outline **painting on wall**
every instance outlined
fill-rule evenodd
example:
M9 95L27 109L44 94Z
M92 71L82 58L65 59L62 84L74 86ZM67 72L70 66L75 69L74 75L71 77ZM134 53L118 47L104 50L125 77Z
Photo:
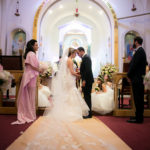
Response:
M23 53L26 41L26 33L22 30L17 30L19 31L15 31L13 34L12 49L12 55L21 55Z
M125 36L125 57L129 62L131 60L135 51L133 47L134 38L139 35L137 32L133 31L129 31Z

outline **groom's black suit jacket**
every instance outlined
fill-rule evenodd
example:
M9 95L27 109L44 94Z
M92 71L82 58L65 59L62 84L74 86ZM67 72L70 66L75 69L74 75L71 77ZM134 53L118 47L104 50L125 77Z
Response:
M80 67L80 71L81 77L83 82L84 79L86 82L86 84L92 84L94 82L92 70L92 64L91 59L86 53L82 58L82 62Z

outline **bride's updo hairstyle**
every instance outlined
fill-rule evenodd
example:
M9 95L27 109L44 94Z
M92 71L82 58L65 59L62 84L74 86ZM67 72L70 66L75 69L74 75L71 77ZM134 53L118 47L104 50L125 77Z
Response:
M73 48L69 48L68 53L68 57L72 54L77 51L77 50Z

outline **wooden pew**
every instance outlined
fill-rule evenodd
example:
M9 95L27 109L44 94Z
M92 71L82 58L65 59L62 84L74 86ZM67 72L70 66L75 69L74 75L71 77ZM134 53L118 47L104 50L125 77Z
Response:
M8 71L13 75L15 83L16 89L15 93L15 97L14 101L11 102L15 104L12 105L14 106L10 105L10 103L9 99L6 98L9 98L9 91L8 89L7 94L4 102L3 92L1 90L0 93L0 114L16 114L17 112L17 100L16 102L17 98L18 92L20 85L21 80L23 73L22 56L2 56L1 54L0 59L0 63L2 64L3 68L3 69Z
M113 73L113 78L114 90L114 94L115 108L113 112L113 115L116 116L134 116L135 112L134 100L133 97L132 88L130 85L131 97L131 107L130 109L120 108L119 107L118 103L119 103L118 99L119 93L118 88L119 90L120 83L119 83L121 79L126 78L127 78L127 73L115 73L114 75ZM144 109L144 116L148 116L149 118L150 114L150 108L146 109Z

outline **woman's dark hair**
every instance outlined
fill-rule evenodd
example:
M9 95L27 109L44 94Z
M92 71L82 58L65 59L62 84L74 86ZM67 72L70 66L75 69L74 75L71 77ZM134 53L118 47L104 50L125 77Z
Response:
M26 47L24 55L24 59L26 59L26 57L28 53L28 52L33 51L31 52L35 52L33 48L34 45L37 41L33 39L29 41L28 40Z
M99 83L98 86L101 91L102 89L102 82L101 79L99 78L96 80L101 81L100 85Z
M102 89L102 84L104 83L104 79L102 75L99 75L97 79L97 80L101 81L100 85L99 83L98 86L100 89L101 91Z
M73 53L77 50L73 48L69 48L68 57Z

